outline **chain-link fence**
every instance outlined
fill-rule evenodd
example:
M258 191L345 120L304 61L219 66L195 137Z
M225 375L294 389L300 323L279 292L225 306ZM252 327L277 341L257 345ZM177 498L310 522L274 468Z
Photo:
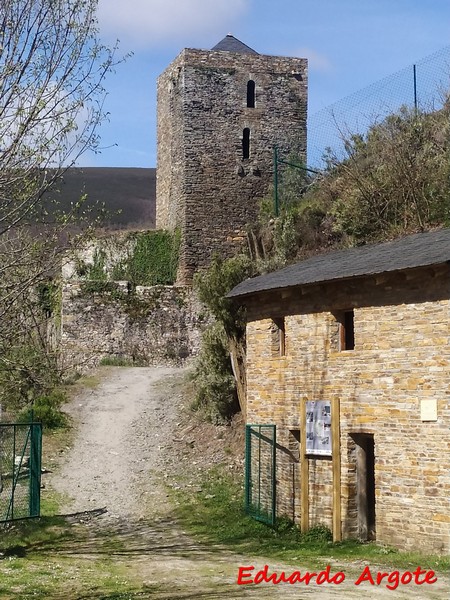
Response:
M337 158L343 158L345 154L345 139L354 134L364 134L371 125L381 121L389 115L396 112L403 106L428 112L440 109L448 97L450 86L450 45L423 59L415 64L407 67L352 94L310 116L308 120L308 167L317 170L323 169L326 165L325 157L328 147Z
M0 522L9 521L23 518L40 516L41 449L42 445L42 428L40 423L0 423Z
M276 517L276 425L246 425L245 495L245 507L247 514L258 520L274 525Z

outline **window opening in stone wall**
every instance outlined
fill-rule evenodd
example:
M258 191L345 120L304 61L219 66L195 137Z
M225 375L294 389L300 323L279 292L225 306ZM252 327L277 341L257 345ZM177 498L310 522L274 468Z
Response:
M276 356L285 356L285 320L283 316L279 318L272 318L272 344L273 354Z
M252 108L256 107L255 106L255 81L251 80L249 80L247 84L247 107Z
M354 331L354 310L343 311L340 321L340 345L339 349L342 351L353 350L355 346Z
M248 159L250 155L250 129L246 127L243 131L242 147L243 155L243 159Z

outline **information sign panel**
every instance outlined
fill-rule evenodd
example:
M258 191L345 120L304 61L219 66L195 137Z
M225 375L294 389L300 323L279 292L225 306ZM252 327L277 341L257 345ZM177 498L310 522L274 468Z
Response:
M331 414L331 401L306 401L306 454L326 455L331 456L332 452Z

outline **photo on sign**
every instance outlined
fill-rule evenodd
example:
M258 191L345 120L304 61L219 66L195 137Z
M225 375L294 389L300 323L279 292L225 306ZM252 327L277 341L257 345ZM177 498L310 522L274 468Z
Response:
M313 454L331 456L332 452L331 417L331 403L328 401L306 401L306 454Z

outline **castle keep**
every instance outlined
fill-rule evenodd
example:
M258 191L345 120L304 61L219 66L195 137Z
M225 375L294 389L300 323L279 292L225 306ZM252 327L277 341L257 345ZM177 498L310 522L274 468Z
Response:
M184 49L158 79L157 94L158 150L156 228L172 230L179 227L182 234L180 257L179 282L189 282L197 269L207 265L214 251L228 257L237 251L245 239L245 226L255 220L258 210L258 201L268 194L273 179L273 147L278 146L285 155L293 151L305 161L306 157L307 59L261 55L229 34L211 50Z

